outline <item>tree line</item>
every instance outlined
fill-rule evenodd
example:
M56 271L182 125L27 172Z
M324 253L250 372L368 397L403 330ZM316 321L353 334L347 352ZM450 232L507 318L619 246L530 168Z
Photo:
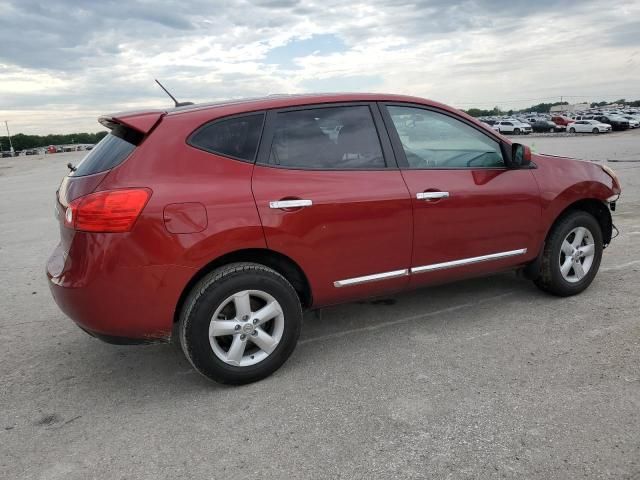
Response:
M28 135L20 133L11 136L11 143L15 151L37 148L46 147L50 145L94 144L100 141L108 132L105 131L94 133L81 133L40 135ZM6 151L9 150L9 139L5 136L0 136L0 150Z
M563 105L568 105L568 102L554 102L552 103L540 103L521 110L510 110L506 111L497 106L490 110L486 109L472 108L464 111L474 117L512 115L515 113L526 113L530 112L541 113L549 113L552 106ZM591 108L600 107L613 103L616 104L626 104L627 106L636 108L640 106L640 100L630 101L628 102L624 99L619 99L613 102L602 101L600 102L593 102L590 104Z

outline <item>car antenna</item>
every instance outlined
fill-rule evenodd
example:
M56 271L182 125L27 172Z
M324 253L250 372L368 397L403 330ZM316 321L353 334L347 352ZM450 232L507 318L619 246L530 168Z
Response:
M192 105L195 103L191 102L178 102L176 98L156 79L154 79L157 84L165 91L170 98L174 101L175 107L179 107Z

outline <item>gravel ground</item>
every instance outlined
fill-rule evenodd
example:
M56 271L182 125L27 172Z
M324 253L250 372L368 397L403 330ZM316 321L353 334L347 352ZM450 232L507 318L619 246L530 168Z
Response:
M587 293L563 300L542 294L530 283L508 274L416 291L380 301L349 304L307 314L299 346L285 366L268 380L234 389L213 384L193 372L179 351L171 345L114 347L90 338L60 313L50 297L43 267L59 236L53 214L54 192L70 161L78 161L80 154L0 159L0 343L0 478L56 479L299 478L387 479L392 478L516 478L521 479L640 478L640 161L640 130L599 136L523 137L536 151L607 161L620 173L625 191L614 219L622 233L606 251L600 273Z

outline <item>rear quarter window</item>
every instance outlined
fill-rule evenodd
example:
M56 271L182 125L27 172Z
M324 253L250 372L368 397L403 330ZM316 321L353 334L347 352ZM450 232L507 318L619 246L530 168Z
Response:
M250 162L254 162L262 131L264 117L263 113L228 118L214 121L199 128L190 136L187 143L196 148L212 153Z
M113 168L123 162L135 149L137 145L141 142L143 135L135 131L122 126L118 125L107 135L92 149L69 175L75 177L90 175L102 172Z

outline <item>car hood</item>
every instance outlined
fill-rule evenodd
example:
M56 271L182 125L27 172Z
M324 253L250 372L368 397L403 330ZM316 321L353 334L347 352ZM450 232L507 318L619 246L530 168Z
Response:
M619 180L615 180L606 172L601 163L594 161L573 158L565 156L559 156L547 154L532 154L532 161L537 167L536 177L539 175L549 182L570 185L585 182L593 182L603 184L611 193L620 193L621 190Z

